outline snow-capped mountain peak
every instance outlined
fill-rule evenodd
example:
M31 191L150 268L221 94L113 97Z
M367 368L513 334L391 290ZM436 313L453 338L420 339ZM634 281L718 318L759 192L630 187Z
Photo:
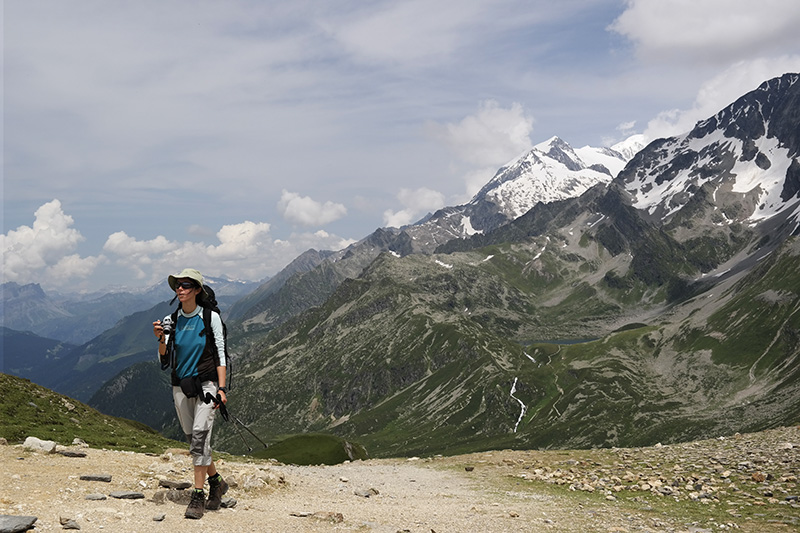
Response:
M576 149L558 137L551 137L500 168L492 179L465 205L444 208L419 223L403 228L403 232L409 239L406 252L429 252L450 239L464 237L492 230L526 213L539 202L546 203L578 196L599 183L609 183L623 168L633 153L632 149L622 152L609 148L596 148L588 146ZM633 139L627 142L630 147L642 144L640 140Z
M519 217L539 202L547 203L577 196L599 183L609 183L623 168L634 152L630 149L626 154L610 148L597 148L588 146L576 149L558 137L554 137L536 145L529 151L499 169L493 178L476 194L471 203L486 201L496 204L501 212L510 219ZM636 146L637 140L632 139L627 146Z

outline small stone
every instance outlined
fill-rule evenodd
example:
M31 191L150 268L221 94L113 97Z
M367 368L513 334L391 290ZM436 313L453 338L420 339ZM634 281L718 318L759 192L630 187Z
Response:
M146 496L140 492L128 491L116 491L109 494L112 498L121 499L142 499Z
M83 458L87 457L87 453L80 451L65 450L64 450L57 452L61 455L67 457L79 458Z
M358 490L354 491L354 494L361 497L368 498L374 495L378 495L379 493L380 492L376 489L372 488L365 490Z
M160 522L165 520L166 516L166 514L165 513L161 513L153 516L153 521Z
M224 508L233 508L237 505L238 501L234 498L230 497L226 497L221 500L221 507Z
M112 479L112 475L101 474L81 475L79 479L83 481L90 481L105 482L110 483Z
M471 472L474 470L474 466L466 466L464 471Z
M180 490L184 490L188 489L192 487L192 483L188 482L181 482L162 479L159 482L159 486L164 488Z
M74 519L66 517L59 517L60 523L63 529L69 529L80 530L81 528L80 526Z
M90 494L85 497L86 500L101 501L105 500L108 498L103 494Z

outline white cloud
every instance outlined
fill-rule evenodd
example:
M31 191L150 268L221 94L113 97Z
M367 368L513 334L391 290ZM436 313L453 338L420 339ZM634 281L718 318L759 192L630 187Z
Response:
M339 219L343 217L347 214L347 210L345 206L341 204L327 201L323 204L306 196L301 196L296 193L288 191L284 189L277 207L283 217L287 220L293 223L308 227L317 226L321 226Z
M170 273L185 267L193 267L210 276L230 276L241 279L258 280L273 274L309 248L339 250L355 242L323 231L294 233L287 239L275 239L271 234L271 227L269 223L247 221L237 224L225 225L216 233L217 245L198 241L174 241L160 235L151 239L140 240L123 231L114 232L107 237L101 255L82 257L74 251L83 237L73 226L73 218L63 212L60 200L53 200L37 209L32 227L22 226L0 237L2 247L4 280L22 283L38 283L47 288L64 288L68 281L75 290L91 287L98 289L111 284L131 287L161 281Z
M625 11L610 25L610 29L630 39L634 44L637 54L645 60L672 60L691 63L708 62L723 65L745 58L755 58L769 54L782 53L797 46L797 29L800 24L800 3L786 0L763 0L756 2L749 0L627 0Z
M96 271L99 266L107 262L107 258L103 255L97 256L82 257L78 254L74 254L62 257L54 265L48 266L45 270L45 280L42 284L48 286L52 286L59 285L63 287L71 280L89 280Z
M434 138L447 146L457 159L453 164L454 168L464 182L467 195L471 197L490 180L498 168L522 154L533 146L530 136L533 130L533 118L526 114L521 104L515 102L508 108L502 108L495 100L488 100L481 103L477 112L464 118L457 123L437 124L431 123L427 124L427 130Z
M44 204L36 210L33 226L21 226L0 236L0 248L3 254L3 271L4 281L29 282L33 281L52 282L51 275L62 281L75 277L88 276L102 259L98 257L81 259L72 253L84 238L73 226L73 218L63 212L61 202L57 199Z
M523 106L516 102L507 109L503 108L493 99L481 103L476 114L465 117L460 122L441 125L430 123L428 127L433 136L448 146L459 159L474 166L499 165L506 163L532 147L530 136L533 130L533 118L525 114Z
M378 5L378 9L368 9L336 25L328 23L323 24L329 33L357 58L369 61L415 63L439 62L451 54L462 43L465 36L464 27L472 25L479 11L479 3L426 0L411 0Z
M713 78L702 84L692 107L684 110L675 109L662 112L649 121L644 133L647 140L683 134L691 130L697 122L711 117L743 95L755 89L764 81L788 72L800 72L800 55L766 58L738 62Z
M270 223L246 221L241 223L223 226L216 234L219 244L207 244L200 242L174 242L160 236L152 240L140 241L120 231L108 237L104 250L110 255L114 254L116 264L130 269L136 278L156 282L168 273L184 267L196 268L208 276L232 276L240 279L259 280L279 270L300 254L310 248L339 250L353 242L322 231L311 233L293 233L288 240L274 239L270 233Z
M405 189L401 189L397 196L398 200L405 207L399 211L387 210L384 213L384 225L390 227L401 227L414 222L423 215L445 206L445 199L443 193L423 187L415 190Z

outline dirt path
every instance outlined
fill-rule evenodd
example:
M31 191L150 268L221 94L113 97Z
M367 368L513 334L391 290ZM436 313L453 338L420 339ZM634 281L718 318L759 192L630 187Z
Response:
M624 450L563 452L503 451L426 459L395 459L360 461L332 466L301 466L221 460L219 470L233 486L226 496L236 500L233 507L207 513L201 521L187 520L183 516L186 504L165 500L166 489L159 487L160 480L183 482L191 479L192 465L184 451L172 450L159 455L80 448L86 458L28 451L20 445L0 445L0 470L4 475L0 490L0 514L38 517L33 531L64 531L61 519L72 519L86 532L273 532L318 532L435 533L458 532L499 533L513 532L616 533L707 533L734 530L750 533L797 531L795 527L769 520L753 522L743 514L752 503L766 498L747 497L737 508L738 520L731 517L732 501L693 502L640 491L641 496L619 500L609 491L584 492L580 485L608 474L610 466L631 470L637 464L656 465L674 455L692 461L699 470L704 459L720 461L720 441L700 445ZM774 464L796 473L794 454L797 449L779 445L800 438L799 428L790 428L759 441L758 447L774 451ZM796 505L776 500L761 509L774 509L795 524L800 523L800 511ZM564 486L530 482L535 476L564 476L573 479ZM783 492L797 490L796 476L781 474ZM141 492L142 499L119 499L108 496L115 491ZM717 507L719 514L690 518L690 510ZM84 475L111 475L111 482L80 480ZM87 495L106 495L104 500L88 500ZM670 503L668 507L659 507L658 501ZM734 449L751 456L753 451Z
M565 532L610 531L608 524L593 524L596 514L554 497L529 491L511 492L498 489L493 480L474 472L446 470L446 460L373 460L333 466L300 466L249 464L223 460L218 469L237 484L227 495L237 501L235 507L207 513L201 521L184 520L185 505L169 501L159 504L153 501L161 479L187 481L192 468L188 457L179 454L159 456L84 448L87 458L29 452L20 446L0 446L0 461L5 480L0 489L0 514L38 516L34 531L63 531L60 518L71 518L80 525L81 531L158 532L274 531L279 532L368 531L379 533L416 532L512 532L561 531ZM109 494L116 491L140 491L146 498L132 500L109 498L99 501L86 500L88 494ZM111 474L112 482L82 481L80 475Z

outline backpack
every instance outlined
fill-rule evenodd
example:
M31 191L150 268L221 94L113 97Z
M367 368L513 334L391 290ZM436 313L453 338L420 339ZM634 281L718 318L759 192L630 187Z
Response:
M212 288L204 284L203 287L204 291L198 299L198 304L202 309L202 317L204 325L204 329L200 332L200 336L205 336L206 345L205 351L210 352L217 361L221 360L221 355L217 353L217 349L211 324L211 313L213 311L219 314L221 319L221 312L218 305L215 294ZM227 334L227 326L222 320L223 335L225 347L225 352L224 354L227 374L226 387L229 391L232 387L232 360L229 352ZM174 334L168 339L166 353L162 360L161 369L165 370L170 367L174 370L176 367L176 362L173 348L174 340ZM180 303L178 307L171 315L173 327L177 325L178 313L180 309ZM176 296L170 303L174 303Z

